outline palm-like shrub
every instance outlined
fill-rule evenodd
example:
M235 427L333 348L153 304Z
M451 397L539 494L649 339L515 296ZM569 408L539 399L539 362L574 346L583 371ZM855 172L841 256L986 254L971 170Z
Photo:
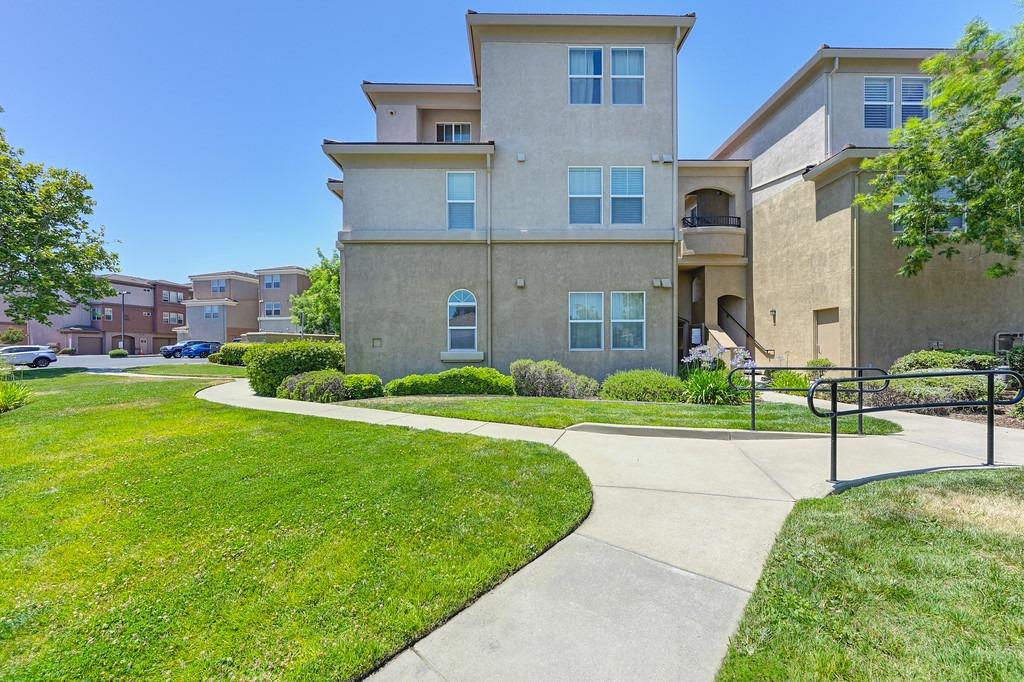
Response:
M686 402L695 404L718 405L724 405L739 404L742 400L742 393L731 385L728 380L728 372L720 369L697 369L689 372L683 380Z

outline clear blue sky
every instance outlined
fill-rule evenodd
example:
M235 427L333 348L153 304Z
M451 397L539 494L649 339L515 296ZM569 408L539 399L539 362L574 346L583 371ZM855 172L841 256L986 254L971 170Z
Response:
M464 21L467 4L480 11L697 13L697 23L680 56L680 157L705 157L820 46L946 46L954 43L966 21L978 14L1003 29L1020 19L1021 9L1013 0L870 0L817 4L791 0L693 0L689 2L586 0L556 2L464 1L318 2L207 1L169 2L50 0L3 0L0 5L4 63L0 70L0 124L28 159L82 170L95 186L95 224L103 224L127 274L178 280L199 272L312 263L316 247L331 249L340 225L341 204L325 189L325 178L336 171L318 147L323 137L357 141L374 139L373 115L358 86L362 79L385 81L469 82L471 78Z

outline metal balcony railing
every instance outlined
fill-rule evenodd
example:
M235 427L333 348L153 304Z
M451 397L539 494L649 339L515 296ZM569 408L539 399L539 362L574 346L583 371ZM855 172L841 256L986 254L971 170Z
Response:
M682 226L686 228L713 227L741 227L741 220L739 216L688 216L682 218Z

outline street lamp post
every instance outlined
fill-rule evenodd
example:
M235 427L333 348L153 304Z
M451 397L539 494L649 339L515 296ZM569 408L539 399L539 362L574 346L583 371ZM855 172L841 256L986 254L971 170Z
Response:
M119 342L119 348L124 350L124 336L125 328L124 330L125 318L125 296L130 294L132 292L126 291L118 292L121 297L121 332Z

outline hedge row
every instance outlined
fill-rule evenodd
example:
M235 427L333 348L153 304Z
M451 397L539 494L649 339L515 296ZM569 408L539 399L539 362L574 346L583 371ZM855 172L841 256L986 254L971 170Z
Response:
M266 396L275 396L278 388L285 379L291 376L312 371L331 369L343 372L345 368L345 349L343 344L335 342L303 341L268 344L250 344L243 356L243 362L247 369L250 385L257 395Z
M353 399L361 399L379 397L384 394L381 380L378 376L370 374L345 374L335 369L324 369L290 376L283 380L276 392L276 397L289 399L323 403L327 403Z
M390 381L384 387L385 393L390 396L445 394L474 395L514 395L515 391L512 378L492 368L480 367L460 367L435 374L411 375Z

